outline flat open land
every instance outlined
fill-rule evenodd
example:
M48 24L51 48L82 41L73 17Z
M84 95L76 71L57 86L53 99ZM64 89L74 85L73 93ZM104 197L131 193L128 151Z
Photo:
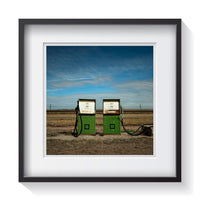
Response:
M147 136L143 134L139 136L131 136L124 132L121 126L121 135L103 135L103 119L102 110L97 110L96 119L96 136L86 135L81 135L77 138L71 135L74 128L75 122L75 114L73 110L52 110L47 112L47 154L50 155L153 155L153 136ZM124 120L124 124L127 130L135 130L142 124L153 124L153 110L125 110L123 116Z

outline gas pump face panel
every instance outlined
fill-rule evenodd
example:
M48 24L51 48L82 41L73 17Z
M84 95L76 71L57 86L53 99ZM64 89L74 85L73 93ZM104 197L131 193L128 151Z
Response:
M120 114L119 107L119 101L104 101L103 104L103 113L106 114Z
M96 112L96 104L95 100L79 100L79 109L80 113L78 119L78 133L81 134L95 134L96 132L95 128L96 118L95 116Z
M95 101L86 101L80 100L79 103L80 114L95 114Z
M120 114L120 102L117 98L117 100L104 100L103 103L103 130L104 134L121 134Z

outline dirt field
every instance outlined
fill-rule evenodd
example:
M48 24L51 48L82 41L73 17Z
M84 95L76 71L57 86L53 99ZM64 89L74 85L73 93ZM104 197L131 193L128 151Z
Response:
M60 110L62 111L47 111L47 154L50 155L153 155L153 136L142 135L135 137L136 136L131 136L124 132L122 127L121 130L121 135L103 135L103 117L102 112L98 109L96 116L96 136L85 135L81 135L77 138L73 137L71 133L72 133L74 127L75 121L75 115L73 111ZM124 124L127 130L135 130L142 124L153 124L153 110L128 110L124 112Z

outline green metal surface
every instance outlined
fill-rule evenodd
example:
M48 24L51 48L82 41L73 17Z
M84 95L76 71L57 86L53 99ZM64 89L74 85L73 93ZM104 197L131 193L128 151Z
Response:
M78 120L78 131L79 135L81 130L81 134L96 134L95 125L95 115L79 115ZM81 118L82 120L82 132L81 129Z
M103 118L103 133L106 134L121 134L120 116L121 115L104 115Z

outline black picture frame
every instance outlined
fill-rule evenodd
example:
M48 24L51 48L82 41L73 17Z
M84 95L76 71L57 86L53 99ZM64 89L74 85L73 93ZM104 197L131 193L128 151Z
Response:
M181 182L181 19L19 19L19 182ZM24 36L25 26L30 24L43 25L57 25L64 25L62 24L71 25L79 24L84 25L93 25L91 24L100 25L176 25L176 154L176 177L24 177L24 134L24 115L25 111L24 100L25 93L24 86L25 88L24 75Z

